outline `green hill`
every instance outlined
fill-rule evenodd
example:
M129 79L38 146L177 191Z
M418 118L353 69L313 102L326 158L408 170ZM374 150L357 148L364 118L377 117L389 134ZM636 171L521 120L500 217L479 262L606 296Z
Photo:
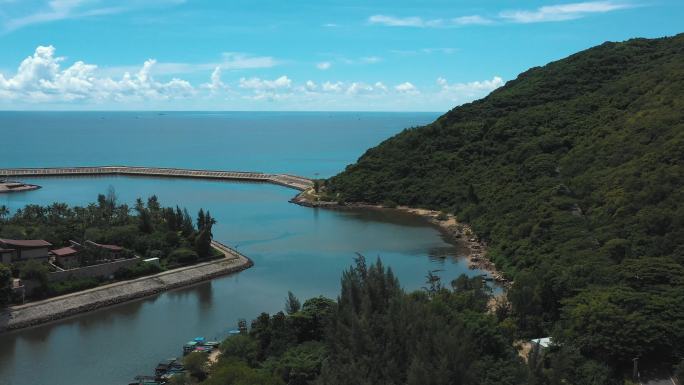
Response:
M451 110L427 126L408 129L367 151L357 162L327 182L327 189L345 201L384 202L452 211L490 244L490 257L516 282L508 294L513 310L502 322L510 322L521 336L534 337L553 334L557 341L577 348L585 357L617 367L631 367L632 357L641 356L643 361L674 361L684 356L684 51L684 33L674 37L658 39L635 39L620 43L607 43L525 72L485 98Z

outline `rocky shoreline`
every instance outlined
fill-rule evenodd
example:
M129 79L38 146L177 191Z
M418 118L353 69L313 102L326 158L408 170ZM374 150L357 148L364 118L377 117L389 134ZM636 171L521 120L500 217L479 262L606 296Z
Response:
M339 209L353 209L396 210L409 213L423 217L431 223L436 226L446 235L450 238L462 242L468 248L469 252L467 258L470 269L487 271L488 278L507 289L513 283L505 277L503 273L497 270L495 263L490 260L487 256L487 246L486 242L479 240L469 225L458 222L453 214L447 214L434 210L414 208L406 206L400 206L393 208L389 208L378 205L374 205L356 202L340 204L336 202L312 200L313 193L311 190L300 193L289 202L307 207L316 208Z
M153 275L132 280L115 283L40 301L9 307L0 314L0 332L15 330L50 322L102 308L158 294L162 292L187 286L243 270L253 266L253 261L247 257L215 241L214 247L224 252L225 258L172 270Z

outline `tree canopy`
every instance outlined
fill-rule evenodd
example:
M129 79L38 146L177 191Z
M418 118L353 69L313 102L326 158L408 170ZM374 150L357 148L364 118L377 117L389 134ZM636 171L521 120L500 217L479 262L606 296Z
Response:
M538 337L552 334L576 347L581 354L614 368L631 367L631 359L638 354L645 360L673 362L684 354L683 287L684 241L684 113L684 33L670 38L635 39L619 43L606 43L552 63L526 71L484 99L457 107L427 126L408 129L367 151L357 162L327 182L327 193L342 201L385 202L449 211L468 224L489 244L489 256L515 283L509 293L513 321L521 337Z

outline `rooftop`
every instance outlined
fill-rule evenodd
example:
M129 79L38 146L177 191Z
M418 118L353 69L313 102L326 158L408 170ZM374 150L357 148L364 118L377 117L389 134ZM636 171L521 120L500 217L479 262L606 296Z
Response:
M77 252L79 251L72 247L65 247L57 249L51 250L51 253L55 255L57 257L64 257L73 255L79 253Z
M105 244L101 244L91 241L86 241L87 244L97 247L107 249L111 251L122 251L123 249L121 246Z
M32 248L49 247L53 245L45 240L22 240L4 239L0 239L0 244L12 246L22 248Z

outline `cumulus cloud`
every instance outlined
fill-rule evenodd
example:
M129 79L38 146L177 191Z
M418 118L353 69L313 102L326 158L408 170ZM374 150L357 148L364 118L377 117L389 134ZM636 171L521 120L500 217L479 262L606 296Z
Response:
M407 81L389 86L382 81L326 80L297 82L286 75L275 77L244 77L228 80L223 67L216 66L206 72L204 81L195 86L188 81L177 77L166 77L157 80L160 63L150 58L136 68L132 68L117 76L103 76L97 65L78 61L68 64L65 58L58 56L53 46L38 46L32 54L20 62L16 71L11 74L0 74L0 108L24 108L31 105L43 109L51 106L85 108L96 106L111 108L171 108L179 106L205 108L222 103L235 103L220 106L224 108L260 108L329 109L417 109L434 110L438 108L446 108L484 96L492 90L504 84L500 77L464 83L450 83L444 78L437 79L436 86L417 86L414 82Z
M276 79L272 80L268 80L257 77L249 78L241 78L239 81L239 86L242 88L256 90L273 90L287 88L291 87L293 81L287 77L283 75Z
M326 61L322 62L320 62L316 64L316 67L320 70L325 70L329 69L332 65L330 62Z
M408 82L404 82L404 83L399 84L394 87L395 90L401 93L414 93L418 92L417 89L412 83Z
M322 86L322 90L325 92L334 92L332 93L341 92L343 89L343 83L338 81L339 82L335 82L325 81Z
M383 83L378 81L374 85L375 89L383 92L387 92L388 90L388 89Z
M314 82L310 80L308 80L305 84L305 89L308 91L312 92L317 90L318 89L318 85Z
M97 66L78 61L65 69L61 69L61 64L65 58L55 56L55 48L51 46L39 46L32 55L23 60L19 66L15 75L8 77L0 74L0 90L4 98L26 101L42 102L57 101L69 101L87 99L102 100L165 99L191 96L195 90L189 82L175 78L167 82L158 82L153 79L151 71L156 62L148 59L134 76L127 72L119 79L101 78L94 76Z
M455 83L451 84L444 78L440 77L436 81L441 90L441 95L455 102L464 102L469 101L486 96L488 94L492 91L504 85L504 82L502 78L498 76L494 76L491 80L476 81L463 83Z
M221 77L221 68L217 66L212 73L210 77L210 82L202 85L203 87L208 89L213 92L217 92L221 90L226 88L226 85L222 82Z
M363 82L352 82L348 87L346 93L350 95L363 94L365 94L373 92L374 90L373 86L370 85Z

